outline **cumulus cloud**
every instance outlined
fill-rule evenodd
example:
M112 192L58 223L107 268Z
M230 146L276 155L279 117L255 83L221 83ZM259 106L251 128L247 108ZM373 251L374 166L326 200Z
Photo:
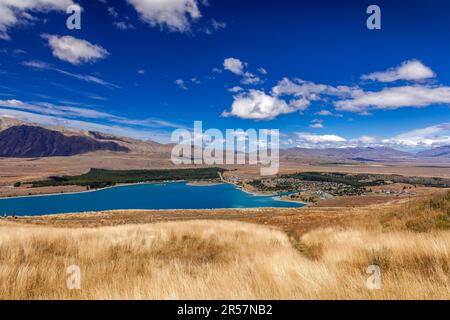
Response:
M339 86L333 86L322 84L317 84L313 82L307 81L300 79L295 79L291 80L287 78L280 80L277 85L273 87L272 91L275 95L280 96L293 95L291 96L302 97L310 101L315 100L320 100L322 95L328 95L342 97L346 96L350 96L356 92L360 91L359 87Z
M315 119L313 120L312 120L310 125L308 125L312 128L320 129L324 128L323 121L324 120Z
M229 71L237 75L241 75L243 74L245 65L241 60L234 58L231 57L224 60L223 65L224 69Z
M395 146L399 146L405 148L429 148L450 145L450 123L444 123L436 125L407 132L388 139L381 140L381 143L390 145Z
M292 113L298 111L305 111L310 105L312 101L322 100L324 95L330 95L342 97L351 97L355 91L360 91L360 89L354 87L340 86L336 87L309 82L299 79L292 80L284 78L273 87L270 96L261 91L255 90L250 90L246 93L235 96L230 114L239 117L247 119L270 120L282 114ZM265 102L265 110L270 112L261 112L260 105L263 99ZM238 112L238 109L246 111L244 112ZM241 70L236 67L235 71ZM267 107L272 104L271 108ZM244 72L244 79L246 73Z
M330 134L320 135L313 134L309 133L302 132L296 133L295 142L298 147L307 148L325 148L336 147L348 141L344 138L337 135Z
M109 52L101 46L92 44L90 42L70 36L63 36L44 34L41 36L48 41L48 44L52 50L53 55L59 59L70 63L76 65L93 62L97 61L97 60L106 58L109 54Z
M389 87L377 92L362 92L364 91L355 92L353 98L345 100L336 101L335 104L337 110L352 112L366 112L370 109L396 109L404 107L425 107L434 104L450 104L450 87L407 86L402 86L400 87Z
M175 80L175 84L180 88L184 90L188 90L188 89L184 80L180 79L176 79L178 80Z
M0 39L9 40L10 38L8 30L14 26L32 21L36 19L30 14L36 12L43 12L54 11L65 12L69 6L75 4L70 0L0 0Z
M254 85L259 84L263 82L259 77L254 74L249 72L245 72L241 81L242 84L250 85Z
M356 138L349 139L333 134L318 135L304 132L297 133L291 142L299 147L319 149L328 148L343 148L366 147L390 147L399 149L410 150L426 149L450 145L450 122L440 124L407 132L391 137L383 137L363 136Z
M231 107L231 111L222 113L223 116L233 116L245 119L262 120L268 120L273 119L279 115L291 113L297 110L294 107L290 106L284 101L272 96L268 95L262 91L256 90L249 90L249 92L239 94L234 97L234 101Z
M271 93L267 95L280 105L286 105L282 112L267 115L266 119L272 119L280 114L306 110L314 101L323 104L333 105L337 111L354 112L363 115L370 115L369 111L374 109L391 110L406 107L426 107L441 104L450 104L450 87L425 84L406 85L394 87L386 87L379 91L365 91L359 86L331 85L316 83L297 78L292 79L283 78L271 89ZM363 76L367 79L371 78L387 82L396 79L421 80L434 76L434 72L417 60L411 60L403 63L400 67L390 69L383 73L379 73ZM252 74L245 70L246 64L238 59L230 58L225 60L224 65L225 69L243 77L241 83L258 83L258 78L252 80ZM328 116L343 117L340 113L335 114L327 110L322 110L314 114L321 116ZM255 94L246 93L235 97L235 102L246 101ZM253 119L245 112L242 116L249 119ZM254 119L260 119L262 115L258 112ZM233 112L234 115L239 116L239 112Z
M327 110L322 110L320 111L315 113L315 115L324 116L332 116L333 114L333 113Z
M224 70L227 70L238 76L242 76L241 83L247 85L254 85L262 83L263 81L256 75L255 74L245 70L248 64L236 58L232 58L232 57L224 60L223 64Z
M302 98L298 98L300 99L294 99L290 100L289 105L294 109L300 111L304 111L309 107L310 103L310 101L306 99Z
M368 74L361 77L364 80L370 80L382 82L392 82L400 80L413 81L418 81L427 79L435 77L435 73L428 67L424 65L421 61L417 60L411 60L403 62L399 67L391 68L385 71Z
M141 19L153 27L158 26L174 32L188 32L191 28L191 24L202 17L198 5L199 1L195 0L127 0L133 6L140 16Z
M238 86L234 86L234 87L228 89L228 91L235 93L237 93L243 91L243 88L242 88Z

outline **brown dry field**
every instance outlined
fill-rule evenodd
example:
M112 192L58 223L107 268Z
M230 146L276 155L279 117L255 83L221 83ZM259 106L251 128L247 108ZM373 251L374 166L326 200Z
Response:
M450 194L442 190L431 199L393 199L382 204L346 208L340 207L292 209L257 209L198 211L121 211L0 219L0 299L450 299L450 233L447 222L441 220L442 213L449 215ZM82 274L80 290L68 290L66 286L66 267L74 264L80 266ZM368 277L367 267L374 264L380 267L382 277L380 289L370 291L366 285Z
M369 195L357 197L342 197L324 201L314 206L292 209L157 210L90 212L86 213L0 219L0 299L450 299L450 194L447 189L414 188L415 195ZM139 156L97 153L67 158L25 159L0 159L0 196L28 194L31 189L7 187L16 182L42 179L52 175L81 174L92 168L123 169L150 169L171 167L165 159ZM397 174L416 176L450 177L450 168L400 164L340 166L317 166L283 162L280 172L325 171ZM67 290L66 285L66 267L73 264L80 265L82 272L81 290ZM380 290L369 290L366 286L368 265L381 266L382 286ZM235 167L227 175L253 179L259 175L259 168ZM80 191L79 187L33 189L33 192L48 193Z
M426 199L435 194L445 193L448 189L424 188L417 188L415 196L390 196L386 195L376 196L354 196L340 197L328 200L324 200L313 206L309 205L301 208L275 208L236 209L190 210L113 210L101 212L89 212L69 214L56 214L39 216L19 217L11 221L20 224L43 225L62 227L94 227L133 224L141 224L171 221L202 220L235 220L273 226L289 233L302 233L318 227L333 226L362 217L368 217L372 214L414 201Z
M153 155L144 156L140 154L121 154L105 152L98 152L91 154L87 154L69 157L37 158L30 159L0 158L0 197L19 196L49 193L72 192L82 191L85 189L76 186L66 187L32 189L24 187L12 189L11 185L17 182L27 182L44 179L50 176L76 175L88 172L92 168L99 168L120 170L135 169L165 169L174 167L166 157L160 157ZM433 164L388 163L380 165L314 165L290 162L281 162L279 174L310 171L323 172L362 173L385 174L396 174L410 176L437 177L450 178L450 163L448 166ZM253 179L259 177L260 173L259 167L243 166L223 166L231 171L225 173L225 176L236 176Z

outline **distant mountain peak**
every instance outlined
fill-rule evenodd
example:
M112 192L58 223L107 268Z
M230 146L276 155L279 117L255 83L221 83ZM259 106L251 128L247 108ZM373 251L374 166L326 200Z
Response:
M421 157L435 158L439 158L437 157L444 158L450 158L450 145L446 145L448 146L443 146L428 150L423 151L416 154L416 157L423 158Z
M314 161L319 159L325 161L356 161L360 162L371 161L393 161L413 159L413 155L409 153L401 151L388 147L354 147L352 148L332 148L318 149L296 148L288 149L280 151L280 155L284 157L301 158Z

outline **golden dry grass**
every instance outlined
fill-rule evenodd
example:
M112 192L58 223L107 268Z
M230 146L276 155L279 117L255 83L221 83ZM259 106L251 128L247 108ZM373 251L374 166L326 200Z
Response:
M450 231L433 231L426 233L415 233L411 231L389 231L331 227L313 230L294 240L281 231L266 226L230 221L182 221L150 224L92 228L56 228L40 226L26 226L10 223L0 223L0 298L7 299L297 299L450 299ZM382 289L369 291L366 286L367 277L366 270L369 264L379 264L382 272ZM67 290L66 285L66 267L73 264L81 266L82 273L81 290Z

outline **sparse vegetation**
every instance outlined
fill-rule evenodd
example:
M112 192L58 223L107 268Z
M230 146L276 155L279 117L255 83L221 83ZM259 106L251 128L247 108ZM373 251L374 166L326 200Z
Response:
M446 188L450 186L450 179L422 177L412 177L397 175L363 174L353 174L330 172L300 172L302 173L289 174L280 176L249 181L246 183L253 189L259 192L268 192L272 193L287 192L294 192L289 197L290 200L301 201L310 203L314 203L336 197L370 195L378 195L409 196L415 194L415 190L418 186L425 187ZM403 185L400 189L396 188L395 185Z
M401 206L388 210L388 212L381 216L381 223L387 228L400 228L410 230L416 232L425 232L436 229L443 230L450 230L450 192L446 192L441 194L435 195L425 200L415 201L409 202Z

